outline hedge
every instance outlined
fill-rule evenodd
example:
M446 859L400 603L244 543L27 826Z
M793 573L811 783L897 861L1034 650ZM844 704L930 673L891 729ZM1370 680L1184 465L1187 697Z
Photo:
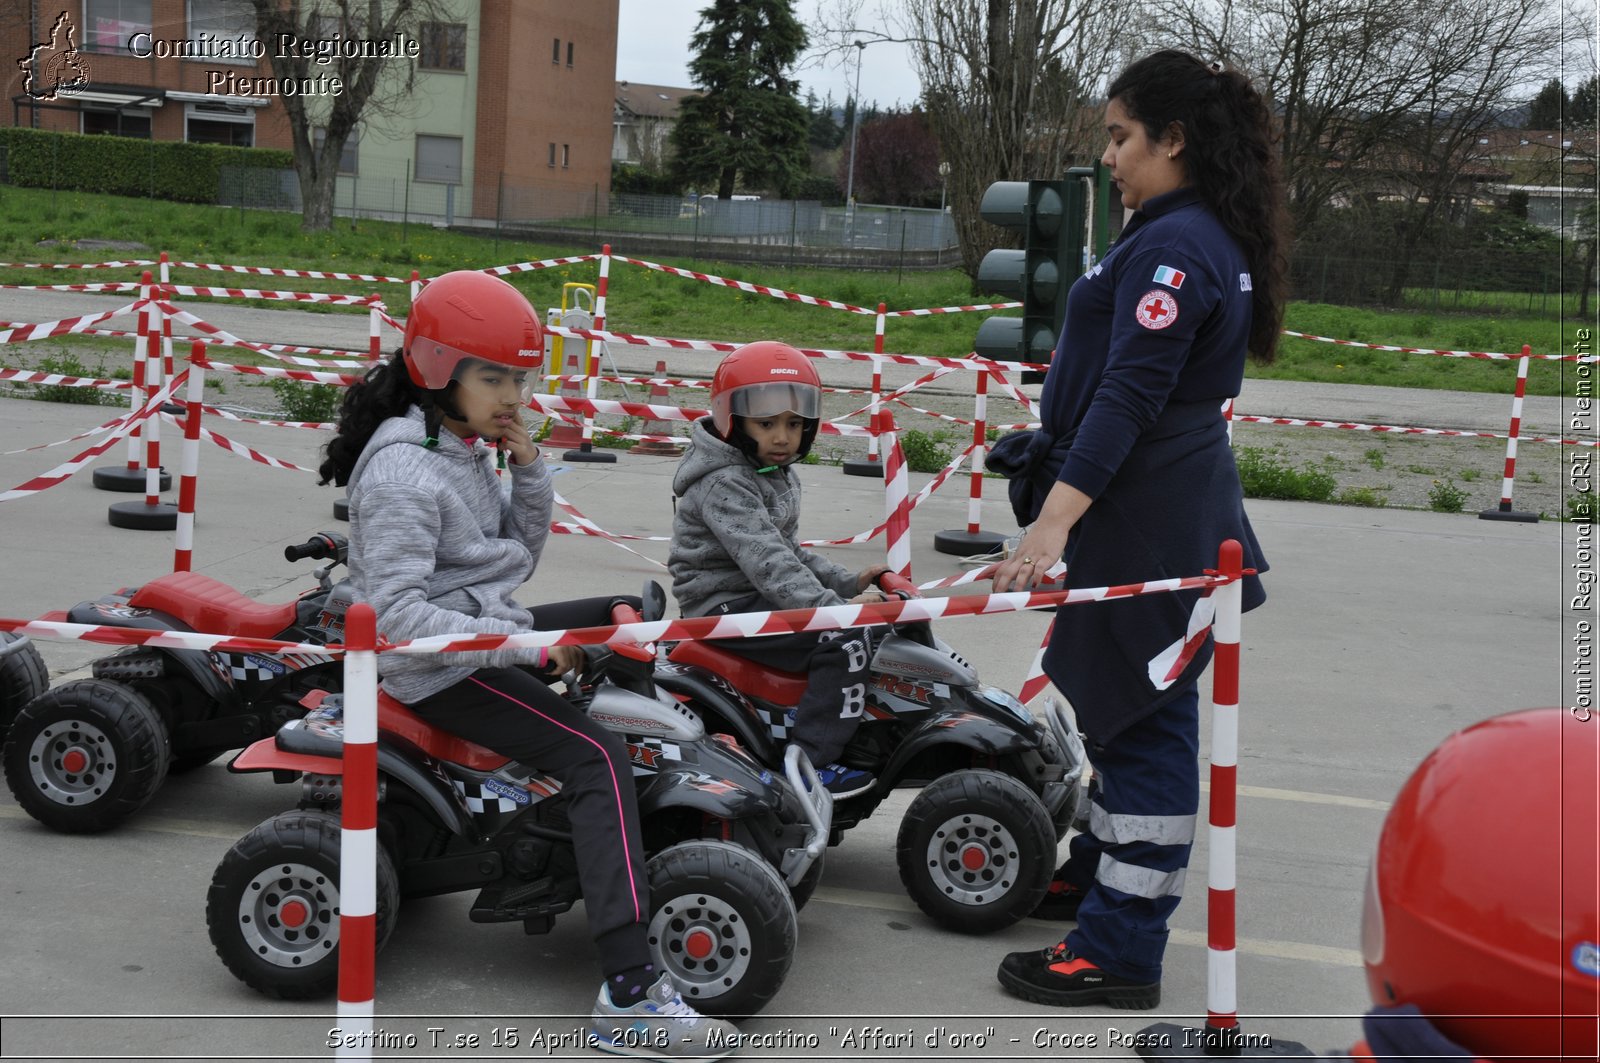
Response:
M0 128L0 150L5 151L9 181L15 185L152 198L193 203L217 203L223 168L282 170L294 166L291 151L45 131L19 127Z

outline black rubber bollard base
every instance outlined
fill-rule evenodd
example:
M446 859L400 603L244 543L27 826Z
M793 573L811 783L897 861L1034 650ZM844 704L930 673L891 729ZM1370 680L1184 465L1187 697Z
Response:
M981 531L972 534L965 529L940 531L934 534L933 545L938 552L960 556L966 556L989 553L999 549L1005 543L1006 537L998 533Z
M104 467L93 470L92 481L95 488L114 492L143 494L146 490L146 472L143 468L129 469L125 466ZM172 477L164 468L159 471L159 490L164 491L171 489Z
M149 505L143 501L135 502L113 503L108 509L108 522L114 527L138 530L174 530L177 525L178 511L175 506L164 503Z
M1479 519L1529 523L1536 523L1540 520L1537 514L1530 512L1496 508L1483 510L1479 514Z
M1184 1027L1173 1023L1161 1022L1144 1028L1134 1035L1136 1052L1141 1058L1158 1061L1217 1057L1272 1058L1315 1058L1313 1053L1302 1044L1263 1034L1246 1034L1239 1027L1203 1028Z
M884 463L880 461L858 460L853 460L842 463L842 470L845 475L881 478L885 477Z
M615 463L617 459L615 454L608 450L595 450L586 446L564 452L561 460L568 462L599 463Z
M347 497L342 497L334 502L333 507L333 514L335 519L341 521L349 521L349 503Z

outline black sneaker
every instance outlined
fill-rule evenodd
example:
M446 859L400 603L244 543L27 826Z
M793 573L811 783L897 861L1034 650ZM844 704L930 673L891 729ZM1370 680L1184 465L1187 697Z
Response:
M872 788L876 781L875 775L837 763L831 763L817 768L817 775L824 789L828 790L835 798L844 798L856 795Z
M1101 1004L1117 1009L1146 1010L1154 1008L1160 1004L1160 983L1137 983L1105 972L1088 959L1074 955L1063 942L1043 950L1011 953L1004 958L997 972L998 980L1012 994L1034 1002L1062 1006L1083 1006Z
M1033 918L1057 921L1075 921L1082 901L1086 895L1086 891L1065 881L1053 878L1049 884L1048 890L1032 913Z

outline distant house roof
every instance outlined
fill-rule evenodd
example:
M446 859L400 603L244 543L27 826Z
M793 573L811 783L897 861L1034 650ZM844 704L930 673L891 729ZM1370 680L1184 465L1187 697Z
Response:
M639 118L675 119L681 101L684 97L699 95L699 91L691 88L634 83L619 80L616 84L616 102L619 107Z

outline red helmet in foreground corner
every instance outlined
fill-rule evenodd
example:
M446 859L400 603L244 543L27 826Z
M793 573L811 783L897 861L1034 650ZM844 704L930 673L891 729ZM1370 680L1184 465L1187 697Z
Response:
M1371 997L1379 1006L1415 1005L1442 1034L1487 1060L1595 1059L1600 998L1600 716L1584 720L1564 709L1522 711L1484 721L1448 737L1415 771L1400 791L1382 829L1367 888L1361 935Z
M456 376L465 360L474 358L532 372L544 365L544 331L532 306L518 290L500 278L482 272L462 270L443 274L424 287L413 303L404 336L404 356L412 382L429 390L443 390Z
M808 421L821 419L821 380L810 360L793 347L777 341L758 341L740 347L728 355L718 366L712 379L710 405L714 427L725 440L731 438L734 417L766 418L790 411Z

